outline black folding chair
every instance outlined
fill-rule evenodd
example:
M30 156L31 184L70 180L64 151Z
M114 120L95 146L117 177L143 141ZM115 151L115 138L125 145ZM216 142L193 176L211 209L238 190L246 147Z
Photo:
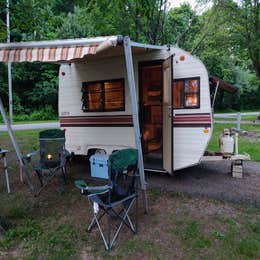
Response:
M64 183L66 182L66 163L70 157L70 153L65 149L65 131L58 129L51 129L47 130L39 132L39 142L40 146L38 150L34 152L28 154L25 158L28 162L32 163L33 168L36 173L38 177L40 182L41 188L38 193L51 181L53 177L59 173L61 173L62 178ZM36 163L31 159L37 155L39 155L39 159Z
M77 187L81 189L82 194L85 194L90 202L93 213L92 221L88 227L89 233L95 225L97 225L107 250L111 250L123 226L124 225L130 229L134 234L137 232L138 210L138 195L136 185L136 180L138 176L138 169L137 165L138 157L137 150L133 149L125 149L112 153L109 157L108 165L109 167L109 174L110 180L108 184L104 186L88 187L84 181L76 181L75 183ZM101 220L105 215L107 218L107 229L105 233L101 225ZM118 219L119 221L116 226L113 236L111 237L112 230L111 223L114 218ZM130 217L130 210L135 203L135 222L134 224Z

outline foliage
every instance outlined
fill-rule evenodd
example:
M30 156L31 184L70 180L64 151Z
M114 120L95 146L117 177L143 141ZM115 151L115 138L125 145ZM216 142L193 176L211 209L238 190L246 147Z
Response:
M202 13L197 12L186 2L179 7L170 9L170 0L100 0L96 1L90 0L11 0L10 4L11 20L11 41L43 40L48 39L90 37L104 35L129 35L134 41L147 42L153 44L175 44L199 57L204 62L210 75L215 75L239 87L239 92L235 96L221 92L217 94L216 109L232 109L236 110L250 108L259 108L260 91L259 70L260 26L259 1L251 0L243 0L238 3L234 0L212 0L213 4L208 10ZM14 64L12 69L14 94L13 94L15 114L24 114L29 115L35 110L39 111L50 105L57 114L58 67L53 65L40 64ZM8 105L7 69L5 65L0 64L0 94L6 107ZM6 0L0 0L0 41L6 41ZM199 6L203 6L211 0L197 0Z

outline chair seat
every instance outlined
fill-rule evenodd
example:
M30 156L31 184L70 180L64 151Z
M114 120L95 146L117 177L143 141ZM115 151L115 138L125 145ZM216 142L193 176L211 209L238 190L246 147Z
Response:
M101 206L105 208L112 208L118 205L120 205L138 196L137 193L134 193L130 195L125 197L121 197L121 198L115 195L110 197L110 202L107 195L105 194L98 195L96 194L90 195L89 198L91 202L95 202L99 204Z

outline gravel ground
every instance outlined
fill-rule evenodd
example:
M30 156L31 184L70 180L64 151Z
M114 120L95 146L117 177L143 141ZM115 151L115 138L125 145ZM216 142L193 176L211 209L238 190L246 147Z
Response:
M227 161L222 162L203 162L199 165L182 170L176 172L174 176L168 176L167 174L155 173L148 173L146 174L148 185L148 189L159 189L163 191L170 191L188 194L194 196L202 196L217 199L248 204L252 204L256 206L260 206L260 163L256 162L244 162L244 173L242 179L233 178L230 173L231 163Z

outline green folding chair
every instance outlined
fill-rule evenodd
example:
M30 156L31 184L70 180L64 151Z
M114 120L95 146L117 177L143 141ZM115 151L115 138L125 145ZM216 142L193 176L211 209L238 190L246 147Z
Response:
M128 227L134 234L137 232L138 214L138 194L136 185L136 181L138 176L138 154L136 149L125 149L112 153L109 157L108 165L109 169L109 184L102 186L89 186L82 180L75 182L76 186L81 189L81 193L85 195L89 201L91 206L93 217L88 229L89 233L95 226L97 226L105 245L105 248L110 251L112 248L123 226ZM107 229L105 232L100 220L105 216L107 217ZM135 222L132 221L130 217L130 211L135 203ZM111 222L116 218L119 222L114 229L111 228Z
M64 184L66 181L66 164L70 157L70 153L65 149L65 131L58 129L50 129L48 130L44 130L39 133L39 148L37 151L27 154L25 158L28 162L32 163L32 166L38 177L40 182L41 187L38 193L52 180L54 176L60 174ZM39 160L35 163L32 159L37 155L39 156Z

